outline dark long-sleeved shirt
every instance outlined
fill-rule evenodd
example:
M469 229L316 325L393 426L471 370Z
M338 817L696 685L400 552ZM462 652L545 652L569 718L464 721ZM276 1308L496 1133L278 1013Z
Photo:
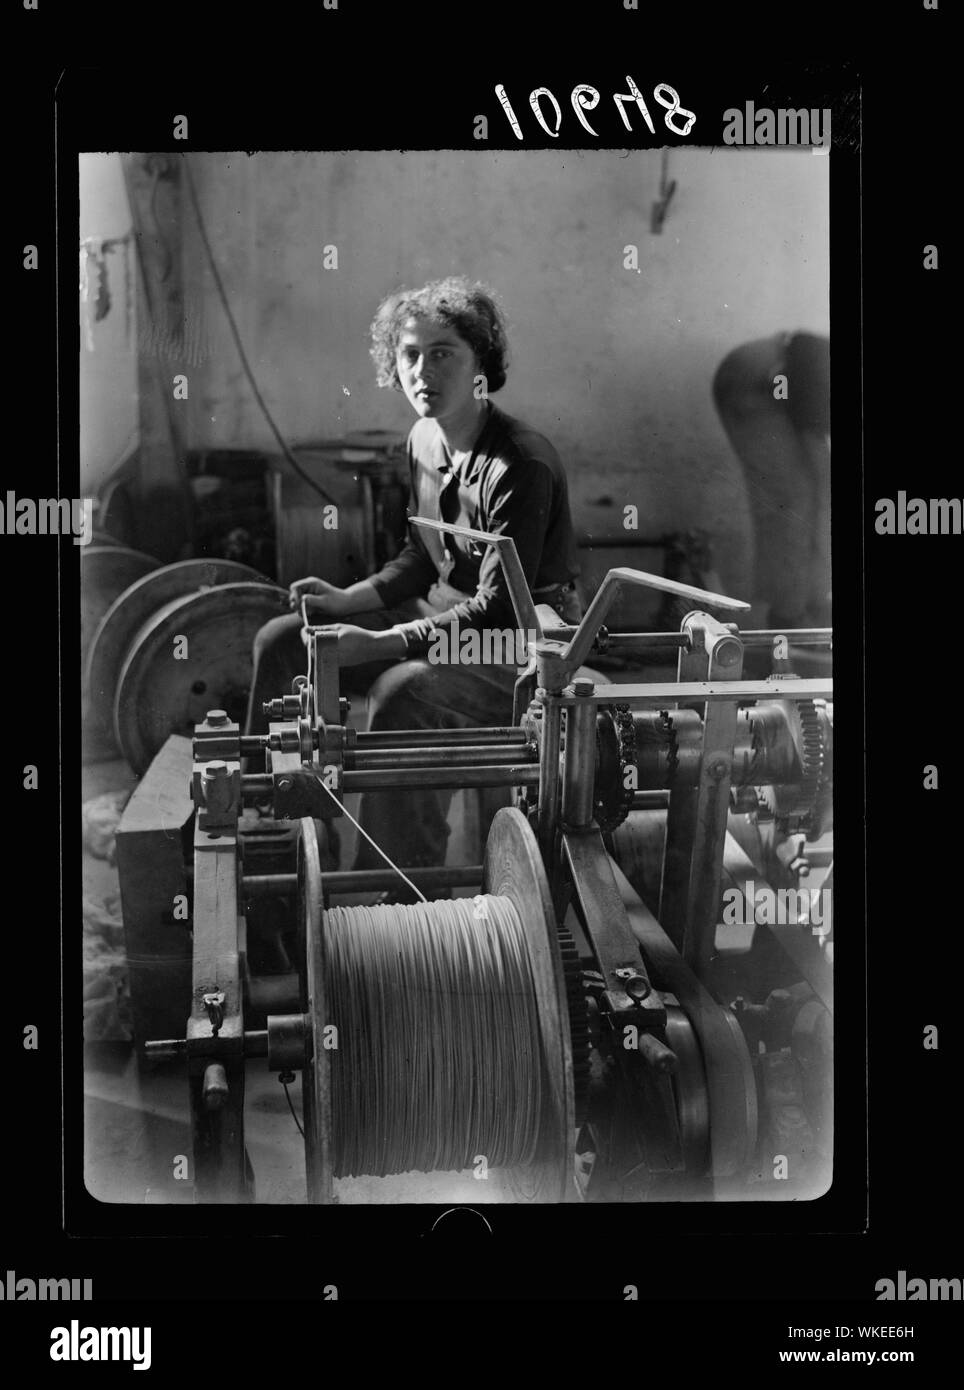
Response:
M569 584L578 574L565 473L556 451L546 438L488 402L485 419L470 458L456 469L433 420L420 419L410 431L408 446L411 486L409 513L513 538L530 589L539 603L539 591ZM369 580L388 609L407 599L426 595L437 579L472 597L433 617L400 625L411 657L425 655L433 627L457 625L459 629L511 629L517 625L496 549L463 537L410 526L408 540L400 554Z

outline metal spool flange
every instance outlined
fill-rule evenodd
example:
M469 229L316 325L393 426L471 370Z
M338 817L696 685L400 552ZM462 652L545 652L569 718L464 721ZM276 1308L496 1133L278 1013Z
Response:
M82 659L86 656L99 622L114 600L133 583L149 572L160 568L160 561L145 553L119 545L96 545L92 544L81 548L81 645Z
M246 582L228 584L172 600L155 612L134 637L121 669L114 702L114 728L117 744L137 774L142 773L171 733L190 735L209 708L223 708L235 719L243 720L252 676L252 643L259 628L271 619L289 613L287 591L273 585ZM187 658L175 657L176 638L187 638Z
M115 598L99 622L90 645L85 670L85 684L94 709L112 711L120 671L130 645L142 627L163 605L183 596L229 583L247 581L266 583L265 577L246 565L234 561L213 558L185 560L154 569L134 582Z

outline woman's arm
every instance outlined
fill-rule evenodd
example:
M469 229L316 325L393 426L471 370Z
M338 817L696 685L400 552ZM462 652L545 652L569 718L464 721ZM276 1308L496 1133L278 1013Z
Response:
M294 610L299 610L303 599L306 601L306 611L310 617L340 618L367 611L377 611L383 607L381 596L368 580L359 581L343 589L316 576L293 582L289 590L289 606Z

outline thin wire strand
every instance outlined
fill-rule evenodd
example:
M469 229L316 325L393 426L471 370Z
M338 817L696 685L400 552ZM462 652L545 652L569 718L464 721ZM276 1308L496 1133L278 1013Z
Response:
M324 914L330 985L329 1007L338 1030L339 1048L332 1056L332 1123L335 1176L385 1175L404 1172L461 1171L484 1162L487 1168L527 1167L538 1158L547 1089L537 998L524 926L510 898L481 894L475 899L440 900L429 904L334 908Z
M343 813L351 822L359 832L385 861L415 893L422 903L427 903L428 901L418 888L375 842L342 804L327 785L323 777L313 766L312 770L320 784L341 809Z

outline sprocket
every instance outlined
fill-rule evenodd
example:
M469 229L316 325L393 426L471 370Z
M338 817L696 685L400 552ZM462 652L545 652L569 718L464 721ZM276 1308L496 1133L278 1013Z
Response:
M594 792L594 816L601 831L606 835L623 823L631 810L635 788L626 775L629 768L636 769L636 731L632 713L628 705L614 705L601 708L597 720L597 771Z

